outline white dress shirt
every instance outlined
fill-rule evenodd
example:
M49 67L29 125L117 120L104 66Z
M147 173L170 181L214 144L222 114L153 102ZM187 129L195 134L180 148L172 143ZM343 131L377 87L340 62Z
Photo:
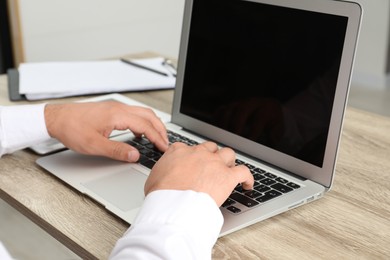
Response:
M44 110L45 104L41 104L37 105L29 105L0 107L0 157L5 154L14 152L14 151L22 149L49 139L50 137L47 131L44 116Z
M5 260L12 260L12 259L8 252L2 243L0 241L0 259Z
M158 259L187 259L211 259L212 248L217 239L223 223L223 217L216 203L208 194L191 191L159 190L151 193L146 197L142 207L135 221L115 246L110 256L111 259L145 259L149 260ZM0 156L16 151L49 139L44 118L44 104L39 105L30 105L6 107L0 107Z
M133 224L121 239L120 238L111 254L110 259L135 259L156 260L154 259L187 260L195 259L204 260L211 259L212 249L217 239L223 223L223 218L221 213L215 202L208 194L191 191L159 190L151 193L147 196L140 211Z

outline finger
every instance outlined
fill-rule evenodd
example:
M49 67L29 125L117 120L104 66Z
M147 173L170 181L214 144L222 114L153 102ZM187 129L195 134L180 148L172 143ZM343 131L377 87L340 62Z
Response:
M153 129L149 129L144 132L145 137L152 143L161 151L164 152L168 149L169 145L169 143L167 140L167 134L163 135Z
M133 107L131 108L137 110L135 111L137 115L144 118L150 122L153 126L160 134L162 136L166 143L170 143L169 142L167 135L166 129L164 124L158 116L157 118L157 116L152 109L148 108L138 107ZM131 112L134 113L133 109Z
M94 151L89 151L89 153L102 156L111 158L115 160L130 162L135 162L139 160L140 155L137 149L128 144L107 139L101 136L97 136L91 146Z
M228 167L231 167L235 165L235 158L236 160L235 152L230 148L224 147L217 151L217 153Z
M128 121L125 122L127 127L137 136L145 135L147 139L151 142L156 145L159 150L164 151L168 148L168 144L167 133L165 127L163 127L160 129L156 129L150 121L142 117L136 116L137 115L132 115L127 118Z
M170 145L169 149L177 149L185 147L188 147L188 145L184 143L180 142L174 142L174 143Z
M250 171L247 167L243 165L241 165L231 168L233 172L234 179L234 183L236 184L240 182L245 190L249 190L253 189L254 181L253 175L252 175Z
M208 141L202 143L198 146L201 147L202 147L208 150L209 151L214 153L214 152L218 151L218 147L216 143Z

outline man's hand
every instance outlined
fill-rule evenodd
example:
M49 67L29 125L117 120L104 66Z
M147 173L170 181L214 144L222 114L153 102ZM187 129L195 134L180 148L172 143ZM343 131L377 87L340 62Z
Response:
M99 155L123 161L134 162L138 160L140 156L138 150L128 144L109 140L108 138L113 130L129 130L133 132L135 136L140 136L144 135L162 151L165 151L168 147L168 142L166 129L161 121L151 109L140 107L126 105L119 102L111 101L107 102L57 104L50 104L45 106L45 119L48 132L50 136L59 140L67 147L73 150L84 154Z
M217 145L212 142L206 142L196 146L188 146L182 143L173 143L155 165L152 170L145 184L145 196L153 191L158 190L170 189L177 190L192 190L209 194L216 202L220 207L238 183L242 183L244 189L252 189L254 181L253 177L248 168L242 165L235 167L235 154L233 150L229 148L218 149Z

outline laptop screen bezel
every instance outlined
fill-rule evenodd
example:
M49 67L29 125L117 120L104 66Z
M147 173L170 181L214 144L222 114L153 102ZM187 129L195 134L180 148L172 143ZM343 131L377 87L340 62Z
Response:
M362 13L362 9L359 3L338 1L308 0L297 0L293 1L283 0L250 0L250 2L261 3L272 5L311 11L342 16L348 17L346 33L338 77L330 124L322 168L277 151L265 146L233 134L224 130L184 114L180 112L181 100L185 72L185 68L191 23L193 2L198 0L186 0L184 11L178 65L178 70L175 89L172 111L172 123L179 125L185 129L188 129L209 139L233 148L239 152L249 155L254 158L272 165L287 172L312 180L328 188L332 185L336 163L338 148L342 131L342 127L345 109L347 104L348 94L352 75L353 65L357 45Z

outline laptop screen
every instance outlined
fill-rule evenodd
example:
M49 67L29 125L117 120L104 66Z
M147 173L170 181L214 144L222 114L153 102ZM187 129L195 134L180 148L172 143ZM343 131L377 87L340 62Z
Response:
M191 117L240 136L318 167L322 167L323 163L336 88L348 20L348 17L239 0L201 0L193 2L191 22L189 32L181 101L180 112Z

